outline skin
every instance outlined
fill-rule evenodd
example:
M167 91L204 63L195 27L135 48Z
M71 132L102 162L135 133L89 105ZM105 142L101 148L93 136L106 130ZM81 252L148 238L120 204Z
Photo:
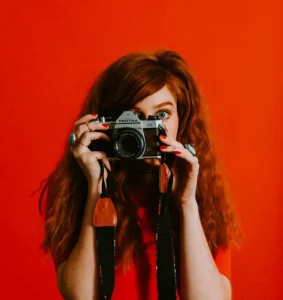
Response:
M184 168L177 171L175 166L171 168L174 175L173 192L179 208L181 219L181 226L180 231L181 235L180 250L181 268L180 272L181 284L181 293L182 299L199 300L231 300L231 286L229 280L219 272L210 251L201 223L195 195L199 170L199 165L197 157L192 155L183 145L176 141L179 121L177 110L177 102L168 88L165 86L156 93L145 98L133 108L140 116L146 119L150 115L160 115L167 129L167 137L159 137L164 145L160 151L172 153L184 161ZM66 264L67 271L60 266L58 272L58 282L69 282L69 286L72 286L72 291L62 288L67 295L81 295L84 290L84 298L74 296L74 299L98 299L97 289L92 283L97 281L97 270L93 276L93 270L97 268L95 250L93 246L95 231L91 225L91 218L94 206L98 198L98 191L101 187L100 169L98 160L102 160L105 165L110 168L109 162L104 152L91 152L88 147L92 140L99 139L110 140L105 134L95 130L107 130L107 125L96 122L87 123L98 116L92 115L86 115L75 123L74 130L76 137L76 143L70 149L84 172L89 184L89 193L81 235L79 241ZM151 189L157 178L155 173L138 172L150 169L157 169L160 164L159 159L149 159L132 162L131 166L135 171L132 180L136 187ZM84 287L77 284L78 273L86 279Z
M143 119L147 119L151 115L158 115L166 127L167 131L167 135L171 136L175 140L177 135L178 130L179 120L177 109L177 104L175 99L169 89L165 86L157 92L149 96L144 99L132 109L137 112ZM150 166L155 166L155 167L160 165L160 159L146 159L139 162L141 163L143 162L149 165L151 165L146 167L150 169Z

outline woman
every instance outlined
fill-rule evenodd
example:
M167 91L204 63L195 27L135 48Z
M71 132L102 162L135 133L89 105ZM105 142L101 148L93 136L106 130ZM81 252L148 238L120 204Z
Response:
M229 202L227 189L220 173L209 129L206 105L183 58L175 52L162 50L154 53L136 53L124 56L113 63L101 74L92 87L74 126L71 145L68 144L63 158L49 177L40 197L40 208L46 190L46 204L44 209L45 223L45 235L42 248L51 253L57 270L58 288L65 299L99 299L104 295L101 290L98 251L95 242L99 228L93 226L93 215L101 192L103 179L108 174L114 175L115 187L114 202L117 213L116 246L115 283L111 299L159 299L161 293L156 270L156 228L158 220L159 172L161 160L155 158L135 160L109 160L103 151L91 151L89 147L93 141L102 140L110 142L107 123L91 122L101 116L112 114L118 110L133 110L141 120L147 120L150 115L159 116L166 129L166 134L159 135L160 151L168 155L165 161L167 180L173 178L169 210L175 251L177 286L176 299L231 299L230 268L230 247L238 239L238 231ZM102 164L110 171L101 176Z

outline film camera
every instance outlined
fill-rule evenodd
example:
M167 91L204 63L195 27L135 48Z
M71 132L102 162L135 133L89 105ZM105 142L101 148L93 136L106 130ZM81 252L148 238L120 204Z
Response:
M94 121L105 123L109 125L109 129L103 132L109 136L112 142L110 142L103 140L98 140L92 141L89 147L90 151L104 151L109 159L130 159L161 158L161 153L159 149L160 144L161 144L158 138L159 135L166 135L165 127L157 116L149 116L147 120L140 120L138 116L134 111L126 110L121 113L118 118L112 117L101 117Z

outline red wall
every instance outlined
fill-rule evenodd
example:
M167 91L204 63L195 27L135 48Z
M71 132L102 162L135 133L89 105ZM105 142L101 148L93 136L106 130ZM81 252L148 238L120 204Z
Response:
M1 299L61 299L56 289L55 274L51 260L44 257L39 248L42 234L42 222L37 211L37 198L30 195L53 167L62 152L62 147L81 102L95 75L114 59L130 51L166 47L180 51L190 63L209 104L218 147L224 161L237 209L242 221L245 239L241 249L233 252L232 268L234 299L269 299L276 300L282 299L283 233L282 176L283 166L282 101L282 7L279 0L261 1L254 0L229 2L224 0L206 1L129 1L66 1L7 1L1 3L0 15L1 33L0 45L1 111L1 216L0 220L1 236Z

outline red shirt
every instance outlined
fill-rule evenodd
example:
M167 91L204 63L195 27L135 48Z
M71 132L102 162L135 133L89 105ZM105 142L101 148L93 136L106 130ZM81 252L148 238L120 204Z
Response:
M145 206L138 206L138 215L141 221L139 224L142 232L142 241L144 245L146 265L148 266L148 270L146 276L141 277L143 262L136 261L125 275L123 272L116 270L115 273L115 284L113 294L111 300L131 299L132 300L158 300L157 289L156 266L156 240L155 233L150 226L145 213ZM226 276L230 281L231 275L230 249L225 251L221 250L214 259L220 273ZM55 262L56 269L59 266L60 262ZM176 299L180 299L178 294Z
M142 233L142 238L145 249L145 254L148 270L147 278L140 279L138 276L141 272L141 266L139 262L135 262L126 274L118 271L115 272L115 286L111 300L129 299L134 300L158 300L157 288L156 267L156 256L155 233L150 228L146 220L144 207L138 207L138 214L141 220L140 225ZM230 279L231 275L230 268L230 250L226 251L221 250L218 254L215 259L216 264L220 273ZM180 299L178 294L176 299Z

